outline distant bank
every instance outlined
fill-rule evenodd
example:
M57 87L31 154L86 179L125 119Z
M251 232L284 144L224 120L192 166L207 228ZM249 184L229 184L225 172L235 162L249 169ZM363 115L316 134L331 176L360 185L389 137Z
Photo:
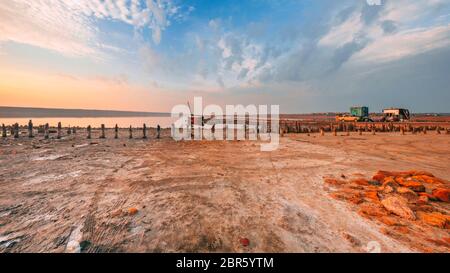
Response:
M0 106L0 118L87 118L110 117L169 117L171 113L153 112L144 112L122 111L100 110L72 109L43 108L16 107L12 107Z

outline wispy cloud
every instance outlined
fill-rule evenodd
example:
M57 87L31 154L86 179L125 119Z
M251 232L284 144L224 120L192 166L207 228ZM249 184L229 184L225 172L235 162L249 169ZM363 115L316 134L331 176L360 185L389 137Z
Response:
M169 0L148 0L144 1L134 0L85 0L73 1L51 0L38 1L32 0L12 0L0 2L0 41L12 41L50 49L70 56L94 54L105 48L114 50L114 46L103 44L97 40L99 29L95 23L99 20L111 20L121 22L132 26L138 31L148 27L151 31L154 44L160 43L163 31L170 23L169 18L174 17L180 10Z

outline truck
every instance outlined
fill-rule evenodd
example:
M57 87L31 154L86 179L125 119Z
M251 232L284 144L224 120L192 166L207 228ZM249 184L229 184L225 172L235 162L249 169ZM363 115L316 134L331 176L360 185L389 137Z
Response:
M400 108L390 108L388 109L384 109L383 112L383 116L382 121L385 122L401 122L408 121L412 118L408 109Z
M366 106L356 106L350 108L350 114L337 115L336 117L336 121L339 122L373 122L373 121L369 116L369 108Z

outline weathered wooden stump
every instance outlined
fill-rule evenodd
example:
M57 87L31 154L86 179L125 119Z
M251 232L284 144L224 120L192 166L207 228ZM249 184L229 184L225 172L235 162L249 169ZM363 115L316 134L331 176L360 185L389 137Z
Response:
M143 125L143 139L147 139L147 128L145 122Z
M91 136L92 128L89 124L87 127L87 139L91 139L91 138L92 134Z
M7 137L7 132L5 124L2 124L2 137L5 138Z
M62 135L62 126L61 122L58 122L57 131L57 139L61 139Z
M117 124L115 126L115 134L114 138L117 139L118 139L119 128Z
M15 139L19 138L19 125L20 124L16 123L14 125L14 138L17 138Z
M100 139L105 139L106 138L105 131L105 125L103 124L101 124L101 132Z
M49 139L49 125L47 122L44 126L44 139Z
M161 128L159 124L157 126L157 139L160 139ZM215 132L215 123L212 127L212 134L216 133Z
M34 137L33 134L33 125L32 120L29 120L28 127L28 136L29 138L33 138Z

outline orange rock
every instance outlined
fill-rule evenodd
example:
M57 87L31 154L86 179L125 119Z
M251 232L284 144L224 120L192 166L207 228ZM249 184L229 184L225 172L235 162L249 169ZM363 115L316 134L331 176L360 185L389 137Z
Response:
M432 191L432 195L439 200L443 202L445 202L449 203L450 201L450 190L448 189L441 188L437 188Z
M396 183L392 177L388 177L383 180L383 182L382 187L386 187L389 186L394 189L397 189L395 188L399 187L399 184L397 182Z
M404 234L408 234L410 230L405 226L398 226L394 227L394 230L400 233Z
M424 212L418 212L418 218L427 224L433 226L444 229L445 228L450 228L450 216L437 212L428 213Z
M394 192L394 190L391 186L387 185L388 186L384 187L383 192L387 194Z
M412 176L411 179L419 181L424 183L433 184L444 184L444 180L437 178L433 176L425 175L414 175L416 176Z
M379 221L389 226L401 225L401 224L398 220L393 217L388 216L384 216L380 218L379 217Z
M397 192L401 194L405 194L409 193L414 195L418 195L415 192L410 189L406 187L398 187L397 190Z
M450 247L450 243L449 243L443 239L442 240L436 239L427 239L427 241L431 242L438 246Z
M138 213L138 209L136 208L129 208L128 211L129 216L130 215L134 215Z
M378 194L377 191L366 191L364 194L364 196L370 200L375 202L379 202Z
M345 181L335 179L331 178L326 178L325 181L325 183L332 185L340 185L345 184Z
M428 197L425 195L421 195L423 196L420 196L417 202L419 204L427 204L429 201Z
M397 183L404 187L406 187L416 192L424 192L425 190L425 188L423 184L419 182L415 181L399 179L400 180L396 180Z
M357 184L358 185L367 186L369 185L369 181L363 178L358 178L360 179L355 179L350 182Z
M387 216L388 214L388 212L382 207L378 205L374 205L373 203L366 203L362 205L361 206L358 213L362 216L367 218L374 217L380 217Z
M437 201L438 199L432 195L428 193L424 192L420 192L417 194L421 197L424 196L428 198L429 201Z
M410 220L415 220L416 218L415 214L414 213L408 206L407 201L403 198L399 196L389 196L381 201L381 203L386 209L387 210L403 218Z
M381 174L377 174L373 176L372 179L380 182L384 182L383 181L385 177L385 176Z
M363 200L357 195L355 195L348 199L348 201L352 203L357 205L363 202Z

